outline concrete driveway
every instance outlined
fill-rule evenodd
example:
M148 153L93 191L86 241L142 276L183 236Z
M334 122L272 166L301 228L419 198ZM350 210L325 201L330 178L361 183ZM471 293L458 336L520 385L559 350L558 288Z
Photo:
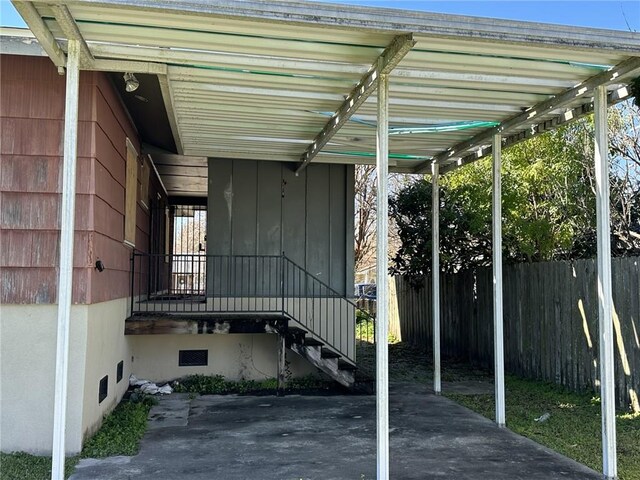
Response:
M141 445L140 453L133 457L115 457L98 460L86 459L81 461L71 480L134 479L298 480L302 479L335 480L367 480L376 478L375 449L375 396L288 396L283 398L242 396L201 396L191 400L186 395L174 395L163 397L150 414L150 425ZM391 479L471 479L494 480L574 479L579 480L600 479L602 475L507 430L498 428L490 421L445 398L430 394L426 388L412 385L392 385L390 392L390 417Z

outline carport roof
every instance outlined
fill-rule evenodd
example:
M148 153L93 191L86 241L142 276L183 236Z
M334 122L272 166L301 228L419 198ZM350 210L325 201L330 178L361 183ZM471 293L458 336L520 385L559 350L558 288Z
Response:
M300 162L313 156L312 162L337 163L375 163L376 105L374 98L378 59L387 46L395 56L390 62L390 170L422 173L435 158L445 171L489 153L492 134L501 132L507 145L556 126L592 110L592 87L607 84L611 103L630 96L625 84L640 71L640 34L634 33L397 10L304 2L224 1L191 0L187 1L82 0L52 3L13 1L55 65L65 66L66 39L79 38L86 44L83 69L156 74L178 154L152 153L162 176L170 176L180 164L188 166L181 175L190 176L188 167L207 160L203 157L238 158ZM360 80L373 94L358 108L345 108L345 99L359 100L359 91L351 93ZM325 127L327 144L316 153L311 145ZM197 194L196 182L185 188L176 187L174 194ZM331 121L343 125L338 129L331 128ZM343 108L338 120L332 117Z

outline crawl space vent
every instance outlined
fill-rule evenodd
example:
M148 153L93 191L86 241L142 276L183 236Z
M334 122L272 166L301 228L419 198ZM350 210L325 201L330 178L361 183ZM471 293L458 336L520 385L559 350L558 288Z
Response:
M100 380L99 387L99 397L98 399L100 404L107 396L108 394L108 375L106 375Z
M117 365L117 367L116 380L118 384L122 379L123 377L123 361L120 361Z
M208 365L208 350L179 350L179 366L204 366Z

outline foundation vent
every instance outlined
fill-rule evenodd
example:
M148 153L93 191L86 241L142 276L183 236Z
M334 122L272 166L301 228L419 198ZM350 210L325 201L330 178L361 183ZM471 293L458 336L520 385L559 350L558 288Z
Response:
M99 387L99 395L98 399L100 404L108 395L108 375L106 375L100 380Z
M116 380L118 384L122 379L123 377L123 361L120 361L117 365Z
M179 366L204 366L208 365L208 350L179 350Z

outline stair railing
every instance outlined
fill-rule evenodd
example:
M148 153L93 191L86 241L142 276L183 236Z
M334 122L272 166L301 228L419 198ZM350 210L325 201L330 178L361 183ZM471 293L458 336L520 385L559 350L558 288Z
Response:
M151 254L134 251L131 260L131 315L156 313L279 313L295 321L329 348L348 360L355 361L356 342L375 343L375 320L373 316L358 307L354 302L284 255L257 255Z

